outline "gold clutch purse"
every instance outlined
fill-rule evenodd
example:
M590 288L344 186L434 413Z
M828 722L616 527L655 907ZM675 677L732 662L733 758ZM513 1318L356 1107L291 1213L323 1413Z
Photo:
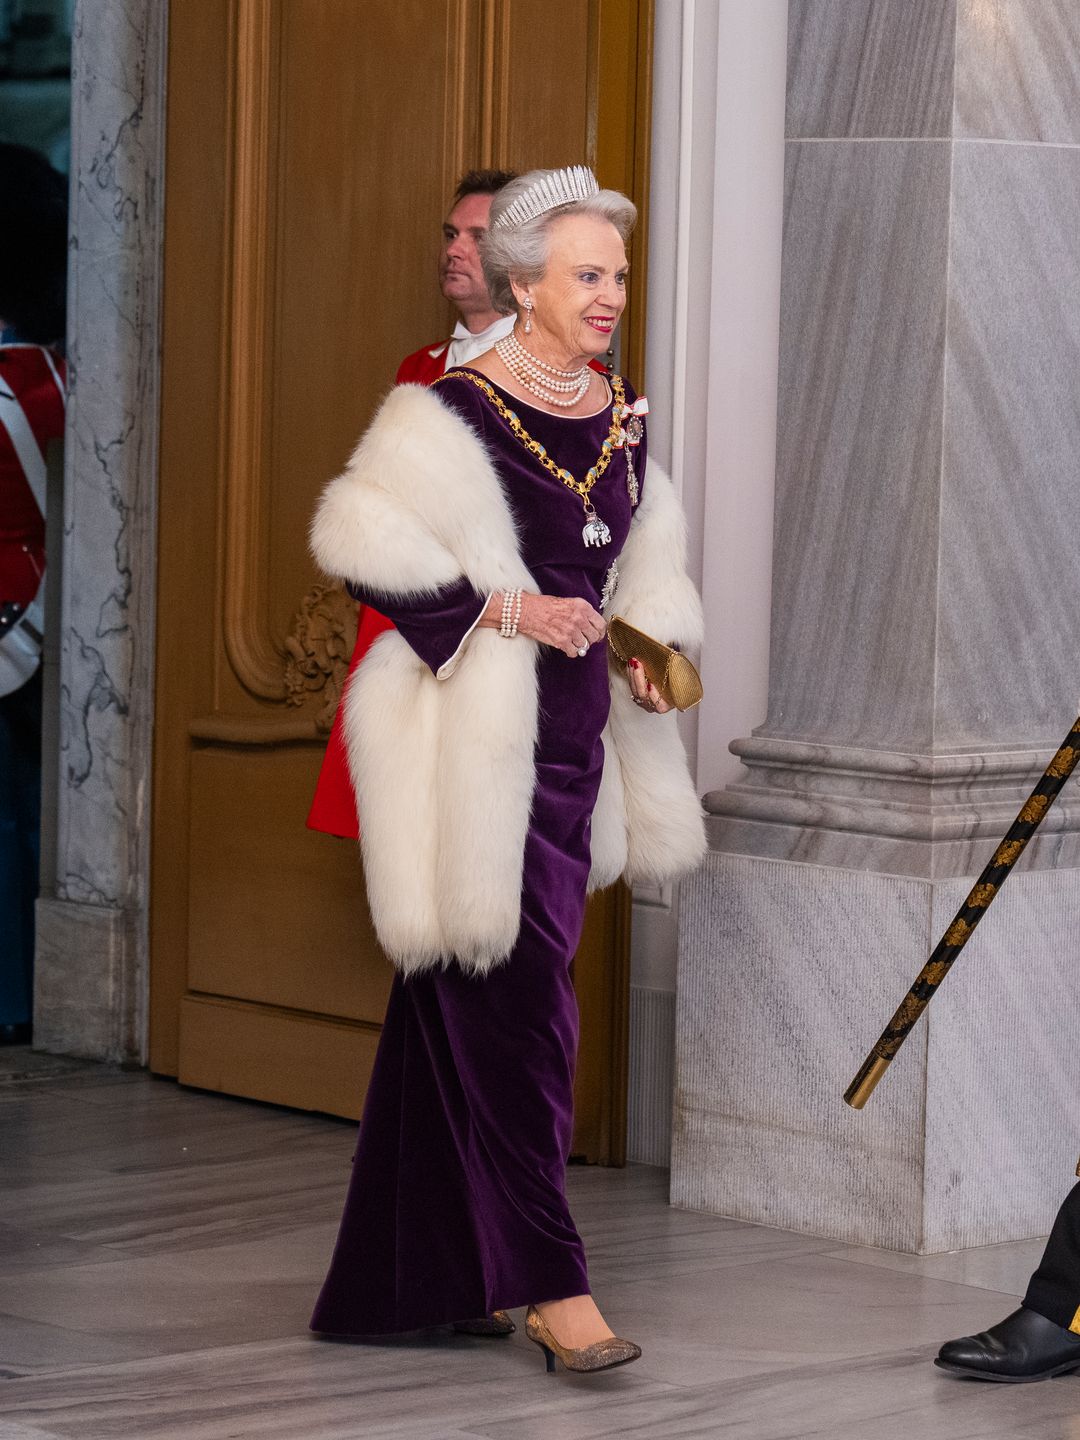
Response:
M664 700L682 712L692 708L703 698L703 688L698 672L690 660L679 651L662 643L629 624L619 616L613 616L607 625L607 638L612 653L624 666L633 658L637 658L644 668L648 681L654 685Z

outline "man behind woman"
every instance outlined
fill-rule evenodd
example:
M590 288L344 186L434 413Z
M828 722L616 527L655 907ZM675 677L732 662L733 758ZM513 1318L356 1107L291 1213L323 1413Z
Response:
M45 556L45 457L49 442L62 436L64 425L64 367L61 355L64 333L67 244L67 182L40 154L20 146L0 145L0 1044L25 1043L31 1038L35 899L38 888L41 773L41 645Z

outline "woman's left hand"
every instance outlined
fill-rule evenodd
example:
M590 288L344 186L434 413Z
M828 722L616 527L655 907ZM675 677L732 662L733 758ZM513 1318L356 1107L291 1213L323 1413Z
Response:
M631 659L627 667L630 689L633 700L639 707L651 713L662 714L674 708L662 698L656 686L648 681L644 668L639 660Z

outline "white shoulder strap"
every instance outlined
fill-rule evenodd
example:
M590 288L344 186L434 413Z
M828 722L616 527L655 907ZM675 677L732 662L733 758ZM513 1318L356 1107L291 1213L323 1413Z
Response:
M42 515L46 514L46 463L21 403L4 381L0 380L0 425L6 430ZM63 390L54 366L49 359L53 375L62 394Z

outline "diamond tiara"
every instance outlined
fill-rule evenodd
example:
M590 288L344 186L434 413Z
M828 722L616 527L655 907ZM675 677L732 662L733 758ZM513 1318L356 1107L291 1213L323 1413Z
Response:
M508 206L492 225L492 229L515 228L551 210L599 194L600 187L594 174L588 167L579 165L548 172Z

